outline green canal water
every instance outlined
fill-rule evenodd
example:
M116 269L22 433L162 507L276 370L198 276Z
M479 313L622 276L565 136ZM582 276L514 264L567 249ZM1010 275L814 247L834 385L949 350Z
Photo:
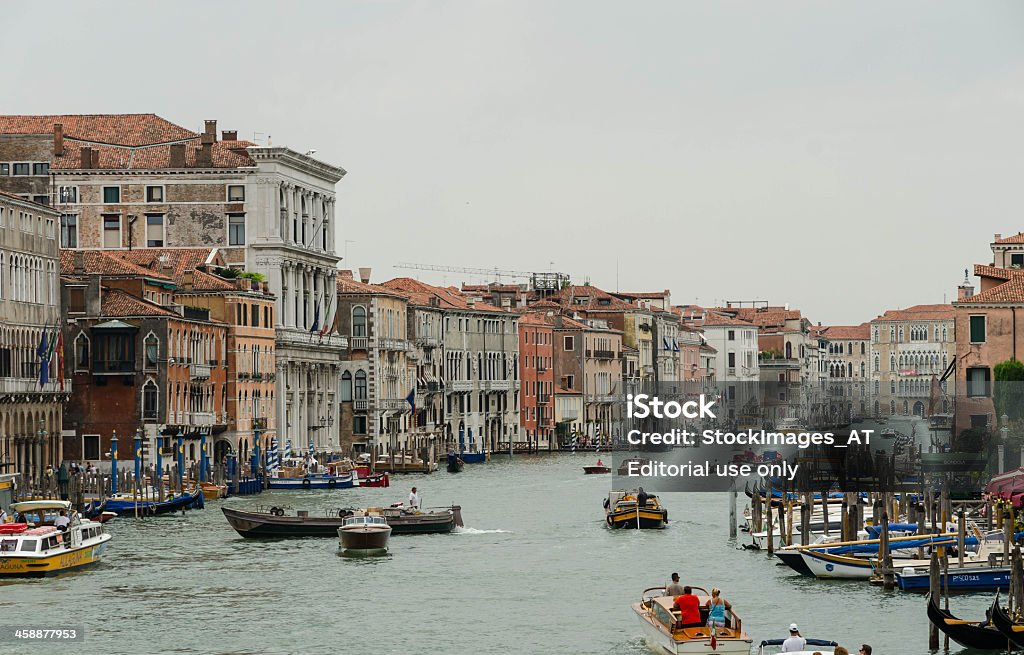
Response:
M873 644L875 655L928 653L924 597L878 589L865 584L806 579L728 541L728 502L726 494L662 494L672 525L663 531L611 531L605 527L602 505L611 476L583 476L581 467L597 459L591 453L500 458L486 465L468 465L463 474L396 476L390 489L278 492L211 503L203 510L141 520L116 519L106 525L113 536L104 564L56 579L0 582L0 626L84 627L85 640L61 646L0 642L0 653L239 653L263 655L293 653L648 653L630 607L644 588L664 583L677 570L685 583L720 587L755 640L782 636L789 623L798 622L805 636L836 639L855 653L861 642ZM467 528L458 534L392 537L388 556L356 559L339 556L337 539L244 541L226 524L219 505L242 508L271 503L313 510L350 506L384 505L404 499L412 485L418 486L426 506L460 503ZM954 597L953 611L964 616L982 616L990 595Z

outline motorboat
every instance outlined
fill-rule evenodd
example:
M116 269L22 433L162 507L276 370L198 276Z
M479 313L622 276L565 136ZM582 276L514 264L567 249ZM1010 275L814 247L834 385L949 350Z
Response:
M616 474L620 476L639 477L636 475L630 476L630 469L638 473L641 466L651 463L651 460L643 458L631 458L623 459L617 469Z
M785 655L812 655L816 654L827 655L833 654L839 645L836 641L810 638L805 638L805 649L800 651L787 651ZM785 638L761 640L758 649L758 655L775 655L782 652L782 648Z
M972 621L960 619L955 616L947 609L940 608L936 598L929 598L927 613L930 622L955 642L965 647L983 650L1002 650L1006 648L1008 640L991 621L991 609L986 614L986 618L981 621Z
M607 525L612 528L647 529L655 529L667 527L668 523L668 512L660 503L659 498L654 494L647 495L646 503L642 506L638 506L638 491L612 490L604 502Z
M301 490L351 488L357 485L358 481L354 472L350 471L337 475L331 475L324 473L306 473L300 476L291 477L279 476L267 477L267 488L275 490Z
M102 559L106 549L106 544L111 538L100 523L82 517L72 510L71 502L60 500L37 500L14 503L10 507L22 517L23 522L0 524L0 577L40 577L60 574L99 563ZM62 511L71 520L66 529L62 530L54 525Z
M393 529L387 523L383 516L373 513L361 512L355 515L346 517L342 526L337 529L340 543L342 550L350 554L361 554L365 555L386 553L388 549L388 542Z
M660 653L672 655L708 654L749 655L753 639L742 628L742 622L733 609L726 609L725 627L707 627L707 610L705 606L711 595L702 587L691 587L700 604L702 625L695 627L681 627L679 620L679 613L674 604L674 597L666 594L664 586L645 589L640 601L630 606L641 622L645 642Z
M390 486L390 480L389 475L385 472L368 473L365 477L361 477L358 482L358 486L363 487L379 487L386 488Z
M606 474L611 472L611 468L607 466L599 459L595 465L589 466L584 466L583 469L585 474Z
M248 538L300 537L315 536L324 537L336 535L338 528L342 527L346 518L369 511L383 516L393 530L393 534L426 534L447 533L463 525L460 505L441 508L428 508L424 511L411 511L401 508L369 508L365 510L342 508L326 511L317 516L302 510L291 512L280 506L264 507L259 505L254 512L222 507L222 511L231 527L243 537Z

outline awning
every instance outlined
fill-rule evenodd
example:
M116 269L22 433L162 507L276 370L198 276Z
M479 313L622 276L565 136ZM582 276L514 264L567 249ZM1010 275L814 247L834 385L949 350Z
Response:
M1024 499L1024 468L1019 468L1012 471L1006 472L992 478L985 488L984 493L992 497L1012 502L1014 505L1019 507Z

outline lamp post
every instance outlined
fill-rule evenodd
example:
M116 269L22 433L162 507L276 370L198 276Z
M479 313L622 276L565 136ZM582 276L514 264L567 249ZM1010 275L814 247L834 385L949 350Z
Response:
M1001 439L998 445L998 473L1002 473L1005 469L1004 466L1005 444L1009 430L1008 422L1009 418L1005 413L999 418L1001 427L1000 426Z
M44 470L44 463L42 455L44 449L44 445L48 434L46 430L41 428L38 433L38 441L36 451L33 458L34 468L39 471L40 486L42 486L42 482Z

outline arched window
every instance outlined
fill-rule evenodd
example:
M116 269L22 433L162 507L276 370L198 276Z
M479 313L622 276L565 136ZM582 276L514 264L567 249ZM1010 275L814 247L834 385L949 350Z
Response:
M860 366L860 377L863 378L865 377L865 363L861 361Z
M352 337L363 337L367 336L366 309L361 306L355 306L352 310Z
M144 341L144 370L156 370L157 366L159 347L159 340L152 331L146 337Z
M852 363L848 363L848 377L853 377L853 365Z
M89 339L83 331L76 337L74 346L75 350L75 371L85 371L89 369L90 345Z
M142 392L142 407L143 419L149 419L154 420L158 418L158 391L157 386L151 379L144 384Z
M341 401L352 401L352 375L348 370L342 373L341 382Z
M891 400L890 403L890 414L895 416L896 412L896 404L895 400Z
M367 377L366 372L360 369L355 374L354 392L353 396L355 400L367 400Z
M874 367L873 367L875 372L879 372L880 370L880 358L878 354L876 353L874 357Z
M890 370L896 370L896 358L895 354L891 354L890 359Z
M788 359L792 359L792 345L790 342L786 342L785 347L785 358Z

